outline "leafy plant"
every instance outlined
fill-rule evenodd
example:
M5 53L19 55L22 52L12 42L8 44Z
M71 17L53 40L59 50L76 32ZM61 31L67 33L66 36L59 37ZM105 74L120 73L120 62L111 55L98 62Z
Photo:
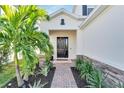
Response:
M83 59L82 61L79 57L77 60L76 58L76 64L75 62L76 69L80 71L82 69Z
M106 83L108 82L105 82L105 78L106 79L108 74L104 75L103 74L99 69L95 69L93 66L92 62L89 61L91 60L86 59L84 59L80 60L82 59L77 59L76 62L75 66L76 64L76 69L79 70L81 78L84 79L85 77L85 79L88 84L89 85L85 87L99 88L106 87L110 87L110 85Z
M46 62L42 68L41 69L41 74L44 74L42 75L47 76L48 74L48 73L53 66L54 65L50 62Z
M2 70L2 63L0 61L0 73Z
M50 68L49 69L53 68L53 63L51 62L47 62L46 60L45 65L46 65Z
M22 57L23 66L22 67L24 73L28 74L32 72L36 67L36 65L38 62L39 61L37 56L36 49L38 49L43 53L46 55L52 54L52 50L51 48L52 46L49 40L48 35L42 32L38 32L36 25L38 19L39 20L47 20L48 18L47 12L44 10L34 5L20 5L16 7L7 5L1 5L0 8L3 10L4 14L0 16L0 47L5 48L12 51L12 52L14 56L13 58L15 63L16 70L16 74L18 85L19 86L23 85L24 83L20 70L19 63L18 53L21 53ZM48 57L49 59L49 56Z
M89 85L86 87L95 88L103 88L108 86L106 82L105 81L105 80L107 76L108 75L104 76L103 74L100 70L96 69L89 75L87 82Z
M47 76L49 71L49 68L46 64L43 68L42 66L41 73L42 74L45 76Z
M115 84L114 84L116 88L124 88L124 83L120 82Z
M77 59L76 62L75 66L76 64L76 69L79 70L81 78L84 79L84 77L87 81L88 76L91 74L94 69L91 62L89 60L85 59Z
M41 84L41 80L37 81L39 82L35 81L33 85L29 84L29 87L32 88L42 88L48 83Z
M89 76L93 71L94 69L92 65L92 63L87 60L84 60L84 62L81 66L82 70L81 68L80 74L81 78L85 78L86 80L86 82Z
M2 71L2 68L3 64L4 64L8 63L9 59L8 60L9 52L7 49L0 48L0 71Z

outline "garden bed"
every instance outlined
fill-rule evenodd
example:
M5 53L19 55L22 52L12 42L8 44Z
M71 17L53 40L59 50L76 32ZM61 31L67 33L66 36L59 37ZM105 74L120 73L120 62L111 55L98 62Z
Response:
M28 81L32 86L36 80L37 81L41 80L41 82L42 84L47 83L44 87L45 88L50 88L51 86L52 81L53 79L54 73L56 68L54 67L47 73L49 74L45 77L44 75L40 74L39 74L36 76L33 75L29 76L29 79ZM17 87L17 82L16 77L14 78L3 87L12 88L17 88L18 86Z
M81 79L79 71L74 67L71 67L71 70L73 74L75 80L78 87L79 88L84 88L88 85L87 84L85 79Z

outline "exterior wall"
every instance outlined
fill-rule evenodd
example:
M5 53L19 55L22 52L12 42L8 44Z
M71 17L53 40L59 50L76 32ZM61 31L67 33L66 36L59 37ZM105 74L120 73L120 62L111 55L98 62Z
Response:
M80 30L80 34L78 33L77 37L79 38L81 42L77 42L78 46L77 54L81 54L89 57L99 61L102 62L103 62L119 69L124 70L124 36L124 17L124 6L110 6L98 16L89 24L81 31ZM80 46L81 44L81 48Z
M76 14L80 16L82 16L82 5L76 5L75 8L74 14Z
M79 29L79 25L83 22L81 21L84 21L84 19L79 20L71 17L64 13L60 13L62 14L55 15L57 16L53 18L49 21L45 21L39 22L36 24L39 25L40 29L40 31L46 32L50 37L50 39L53 45L54 49L54 59L58 58L57 57L57 49L56 51L57 47L56 42L56 37L67 37L65 36L69 37L69 59L75 59L76 57L76 41L77 37L76 39L77 30ZM60 25L60 24L62 17L65 21L65 25Z
M62 14L59 14L55 17L46 22L47 21L43 21L40 23L39 24L41 31L45 31L43 32L49 33L49 30L74 30L79 29L79 26L83 20L84 19L80 20L79 20L72 18L66 14L64 13L60 13ZM61 21L61 19L64 19L65 21L65 25L60 25Z
M72 30L69 31L65 30L55 31L53 30L49 32L50 38L50 40L54 47L54 56L53 54L55 60L57 57L57 37L68 37L68 43L69 43L68 47L69 55L69 59L75 59L76 57L76 31L70 31Z
M77 40L77 47L76 51L77 53L75 54L79 55L82 55L83 53L83 48L84 46L82 41L83 37L82 36L83 32L80 30L78 30L77 33L77 38L76 36Z

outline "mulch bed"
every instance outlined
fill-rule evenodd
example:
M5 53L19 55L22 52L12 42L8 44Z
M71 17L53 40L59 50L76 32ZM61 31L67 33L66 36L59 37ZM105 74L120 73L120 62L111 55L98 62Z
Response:
M75 80L78 87L79 88L86 88L87 84L85 79L81 79L79 71L74 67L71 67L71 70L73 74Z
M33 75L29 76L29 78L28 82L32 85L34 84L34 81L42 80L41 81L42 84L47 83L44 87L45 88L50 88L51 86L52 81L53 79L54 73L56 68L54 67L47 73L49 74L45 77L44 75L40 74L39 74L36 76ZM17 83L16 77L14 78L3 87L12 88L18 88ZM12 85L9 85L10 84Z

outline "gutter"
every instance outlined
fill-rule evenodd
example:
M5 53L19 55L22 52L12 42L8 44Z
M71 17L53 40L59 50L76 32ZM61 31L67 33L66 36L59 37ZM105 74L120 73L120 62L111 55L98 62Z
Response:
M87 18L83 23L80 23L82 24L78 27L82 30L83 29L91 22L99 15L107 8L110 6L108 5L100 5L96 7Z

